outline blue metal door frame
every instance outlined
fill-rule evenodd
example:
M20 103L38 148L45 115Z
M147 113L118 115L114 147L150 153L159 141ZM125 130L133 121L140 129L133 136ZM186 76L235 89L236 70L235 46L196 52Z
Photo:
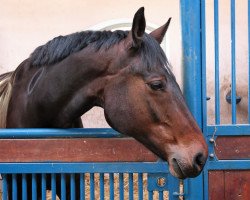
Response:
M203 128L202 102L203 98L202 91L202 79L201 79L203 71L202 64L203 63L201 50L202 46L202 36L199 30L201 29L201 9L200 0L181 0L181 20L182 32L183 54L183 92L188 106L193 115L201 129ZM203 185L203 178L204 174L203 173L195 179L189 179L184 181L184 187L185 199L201 200L204 196Z
M181 8L182 35L183 53L184 95L188 105L203 132L209 147L209 158L202 174L198 178L186 180L184 183L185 192L185 199L192 200L200 200L209 198L208 191L208 172L211 170L250 170L250 159L240 160L218 160L215 154L214 147L216 138L219 136L250 136L250 87L248 87L248 124L236 124L236 77L235 54L235 0L231 0L231 44L231 72L232 90L231 94L232 100L232 124L228 125L224 125L220 124L220 107L219 103L220 99L219 94L218 41L218 0L214 0L214 16L215 60L215 125L207 125L207 109L206 104L207 100L206 87L206 43L205 0L180 0ZM248 0L248 43L250 48L250 3ZM250 83L250 63L248 69L249 76L248 81L248 86Z

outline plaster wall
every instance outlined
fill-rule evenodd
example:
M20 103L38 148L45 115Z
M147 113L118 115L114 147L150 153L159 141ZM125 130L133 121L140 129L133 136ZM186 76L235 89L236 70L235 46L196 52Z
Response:
M181 69L182 57L181 40L180 9L179 0L153 0L128 0L124 1L108 0L105 1L97 0L92 1L88 0L47 0L43 1L25 0L1 0L0 13L0 73L2 73L13 70L25 59L29 56L36 47L45 43L58 35L64 35L79 31L90 29L111 20L118 20L129 19L132 21L133 16L139 7L144 6L147 22L159 26L165 23L169 17L172 17L171 25L167 33L168 41L168 57L178 81L181 86ZM237 108L237 123L246 123L247 115L248 64L247 23L247 0L239 0L236 5L236 44L237 88L237 94L243 98ZM221 123L231 123L231 109L230 104L226 103L225 96L230 89L231 79L231 59L230 16L230 0L219 0L220 14L220 19L219 52L220 58L219 62L220 68L220 85ZM208 102L208 123L214 124L214 41L213 14L213 0L206 0L207 36L207 95L211 98ZM108 127L103 115L103 110L100 108L94 108L83 116L83 122L85 127Z

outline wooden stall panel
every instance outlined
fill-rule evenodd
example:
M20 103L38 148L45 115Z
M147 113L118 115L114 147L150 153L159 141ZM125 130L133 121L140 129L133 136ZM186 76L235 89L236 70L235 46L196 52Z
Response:
M229 159L250 159L250 137L248 136L234 136L228 137L217 137L215 144L215 153L218 159L222 160Z
M0 162L41 162L45 161L72 162L109 162L113 161L134 162L146 162L144 161L152 162L157 161L158 157L141 144L135 140L131 138L114 138L110 139L92 138L84 138L80 139L32 139L28 140L18 139L6 139L0 140Z
M226 200L225 198L225 194L224 192L225 188L224 175L224 171L209 171L209 200Z
M250 170L246 171L232 170L231 171L227 170L228 171L209 171L209 200L249 200L250 198Z
M231 200L250 200L250 171L225 171L225 195L226 199Z

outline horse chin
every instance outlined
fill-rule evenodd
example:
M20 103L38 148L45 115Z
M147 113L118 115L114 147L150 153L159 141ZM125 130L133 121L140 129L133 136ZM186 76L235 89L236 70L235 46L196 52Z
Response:
M181 161L174 158L173 159L172 157L171 162L167 162L169 163L169 170L172 175L180 179L190 178L194 178L198 176L201 172L203 167L199 169L195 168L194 168L190 166L184 162Z
M171 174L177 178L182 179L183 179L187 178L183 172L182 171L180 167L177 162L175 163L169 164L169 170Z

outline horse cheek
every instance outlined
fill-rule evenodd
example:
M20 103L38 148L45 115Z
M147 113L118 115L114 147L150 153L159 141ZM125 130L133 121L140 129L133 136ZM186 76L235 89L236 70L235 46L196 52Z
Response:
M118 84L120 85L119 89L116 88L118 87L114 85L105 92L105 100L103 108L104 108L104 112L105 118L108 124L114 129L124 134L128 133L127 132L128 126L124 126L131 120L129 120L130 116L128 101L127 96L127 89L124 84Z

